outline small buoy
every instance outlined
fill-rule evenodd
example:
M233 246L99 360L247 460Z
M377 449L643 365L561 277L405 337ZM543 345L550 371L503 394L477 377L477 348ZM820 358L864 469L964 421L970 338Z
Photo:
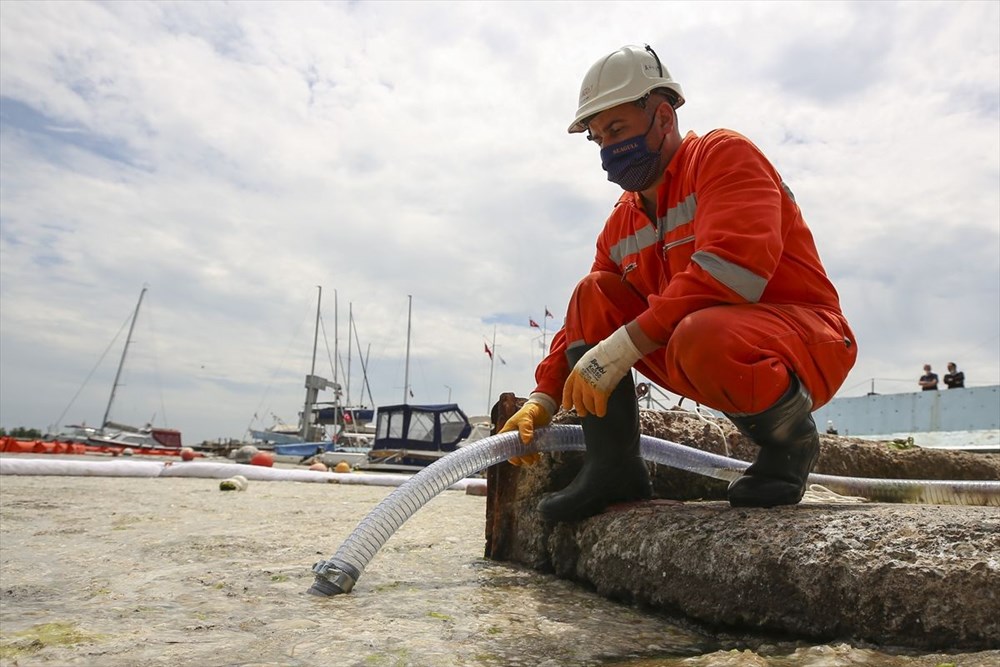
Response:
M240 491L244 491L248 486L248 481L243 475L237 475L233 477L220 482L220 490L225 491L229 491L233 490Z
M351 466L345 461L340 461L335 465L334 471L338 473L347 473L351 471Z
M265 451L259 451L250 458L250 464L253 465L268 467L272 467L274 460L273 454Z
M195 458L195 454L193 449L189 447L183 447L180 451L180 458L184 461L191 461Z
M236 463L240 463L242 464L249 463L254 455L258 453L258 448L252 445L243 445L232 453L232 457Z
M128 457L129 456L133 456L134 452L132 448L128 447L127 447L122 450L121 455L124 456Z
M469 484L465 489L466 495L477 496L487 496L487 486L484 484Z
M328 467L324 464L320 462L316 462L309 466L309 470L323 472L328 472Z

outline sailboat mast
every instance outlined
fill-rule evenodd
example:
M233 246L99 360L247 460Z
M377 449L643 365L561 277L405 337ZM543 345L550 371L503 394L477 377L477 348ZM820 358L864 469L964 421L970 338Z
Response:
M408 378L409 374L410 348L411 326L412 302L412 295L408 295L408 319L407 330L406 353L404 379L403 404L407 404L408 400L409 386Z
M492 352L490 355L490 370L487 403L486 411L488 414L491 410L492 400L492 391L494 368L494 359L497 354L496 341L496 324L494 328L492 343Z
M311 374L315 374L315 368L318 340L318 335L321 313L322 287L317 285L318 292L318 296L316 316L314 330L314 344L312 353Z
M334 376L333 380L335 385L339 383L339 309L337 289L336 288L334 292L335 302L334 341ZM336 399L339 405L339 390L334 390L338 392Z
M103 434L105 425L108 421L111 409L124 365L136 321L143 298L148 288L144 286L141 291L137 304L134 311L125 343L119 364L116 373L107 406L101 424L101 433Z
M353 310L353 302L349 302L349 328L348 349L347 360L346 383L346 402L349 407L352 404L350 394L351 372L351 358L354 329Z
M341 421L341 392L339 382L339 306L337 290L335 288L334 293L335 306L334 325L334 375L333 379L335 396L334 399L334 418L335 428L339 429Z
M306 395L302 416L301 435L303 442L308 442L309 429L311 422L311 414L313 391L310 385L312 378L315 374L315 368L318 340L318 333L320 320L322 293L322 287L317 285L318 291L318 295L314 334L314 342L310 375L310 381L307 382Z

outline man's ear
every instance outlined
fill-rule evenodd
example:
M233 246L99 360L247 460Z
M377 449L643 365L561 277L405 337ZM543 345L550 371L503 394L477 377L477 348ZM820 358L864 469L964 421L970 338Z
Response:
M676 117L675 112L671 105L668 102L664 101L657 107L656 112L657 120L659 121L661 130L665 132L669 132L673 130L676 122Z

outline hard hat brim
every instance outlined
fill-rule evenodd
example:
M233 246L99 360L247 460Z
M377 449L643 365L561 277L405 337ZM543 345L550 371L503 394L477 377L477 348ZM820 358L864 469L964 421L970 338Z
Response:
M589 104L579 109L577 115L567 131L571 134L585 132L590 119L603 112L614 107L635 102L654 90L661 88L666 88L673 91L677 97L677 102L672 106L675 110L684 104L684 98L678 91L660 83L651 86L639 95L630 95L608 100L594 100L595 104Z

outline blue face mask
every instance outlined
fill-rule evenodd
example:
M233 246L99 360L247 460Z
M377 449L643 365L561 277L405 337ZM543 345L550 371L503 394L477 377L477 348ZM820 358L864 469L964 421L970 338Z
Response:
M655 121L655 115L646 132L601 149L602 168L608 173L608 180L617 184L625 190L632 192L640 192L650 187L661 174L659 151L666 137L661 140L660 145L655 151L649 149L646 144L646 139Z

